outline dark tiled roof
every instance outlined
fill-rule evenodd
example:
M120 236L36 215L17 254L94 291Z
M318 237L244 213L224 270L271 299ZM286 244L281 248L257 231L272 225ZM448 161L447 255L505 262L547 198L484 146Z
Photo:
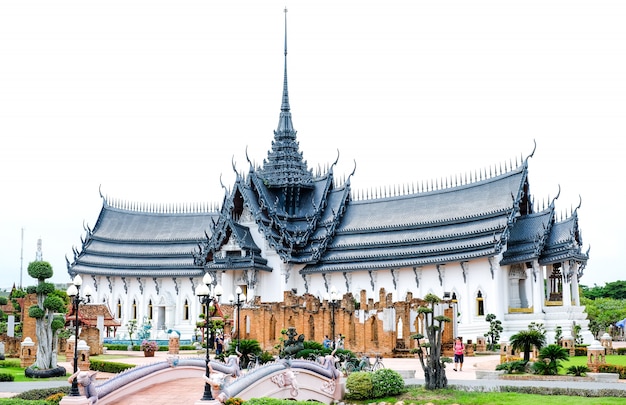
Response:
M576 210L570 217L562 221L554 223L544 248L539 259L540 264L545 265L560 262L567 260L576 260L586 263L589 254L582 252L582 239L580 231L578 227L578 216Z
M506 265L516 263L524 263L538 258L544 247L545 242L550 232L554 214L554 210L551 205L549 208L543 211L517 218L510 230L510 235L508 239L507 249L503 254L503 259L500 265Z
M200 242L206 238L205 233L210 231L211 220L218 214L207 212L184 212L177 210L173 212L149 212L113 207L104 198L103 207L93 230L88 230L80 251L76 250L73 263L68 263L68 270L71 275L79 273L84 275L153 277L174 276L197 276L203 273L202 269L194 264L192 252L197 249Z
M478 257L492 256L499 252L502 234L513 217L526 177L526 164L507 173L488 179L469 184L441 190L402 196L350 202L332 241L319 261L306 266L301 273L311 273L333 271L346 271L413 266L467 260Z

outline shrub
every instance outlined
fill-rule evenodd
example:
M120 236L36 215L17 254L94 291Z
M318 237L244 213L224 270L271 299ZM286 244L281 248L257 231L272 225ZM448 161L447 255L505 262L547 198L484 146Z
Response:
M526 365L527 363L523 360L516 360L518 361L514 361L502 363L497 365L495 369L496 370L505 370L507 374L518 373L524 373L526 369Z
M621 348L617 348L617 355L626 355L626 347L619 347Z
M324 348L323 344L319 342L313 340L303 341L304 349L319 350L323 350Z
M3 382L12 382L14 381L14 377L12 374L8 373L0 373L0 381Z
M67 394L60 392L51 395L44 399L48 402L50 402L54 404L59 404L59 403L64 396Z
M11 367L11 368L16 367L14 368L20 367L20 360L16 359L8 359L4 360L0 360L0 368Z
M225 400L224 405L242 405L244 402L244 400L240 398L236 397L232 397Z
M569 359L569 355L567 350L557 345L552 344L541 349L539 353L539 360L533 364L532 369L535 373L542 375L554 375L558 374L558 370L563 367L561 361Z
M626 367L618 365L607 364L603 364L598 367L598 371L602 373L618 373L619 375L619 379L626 379Z
M349 375L346 382L346 387L347 391L345 397L347 399L361 400L366 399L372 398L373 388L372 377L372 373L368 372L354 372Z
M265 397L263 398L253 398L245 401L244 404L247 405L308 405L315 404L315 402L307 401L297 401L284 399L270 398Z
M397 395L405 391L405 385L402 376L396 371L389 369L379 369L373 373L371 378L373 387L372 392L373 398L378 398Z
M574 365L569 367L568 367L566 371L567 374L571 374L575 376L585 376L587 372L590 372L589 368L585 365Z
M585 346L575 346L574 356L582 356L586 357L587 355L587 347Z
M92 359L90 361L90 369L94 371L106 372L110 373L114 373L116 374L128 369L135 367L135 365L131 364L111 362L107 362L99 360Z
M64 396L69 394L71 388L68 384L67 386L58 387L42 389L38 389L26 391L18 394L12 398L34 401L44 401L50 396L61 392ZM33 405L40 404L38 403L28 402L28 404ZM41 402L41 404L50 404L45 402ZM14 404L18 404L17 402Z

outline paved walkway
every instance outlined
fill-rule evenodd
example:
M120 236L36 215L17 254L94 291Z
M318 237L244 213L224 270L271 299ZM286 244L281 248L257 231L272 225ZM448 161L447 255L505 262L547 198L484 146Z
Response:
M581 388L580 382L558 381L541 381L487 380L476 380L476 370L494 370L499 361L499 355L465 357L463 371L454 372L451 367L446 369L449 385L462 385L466 386L492 388L502 385L513 386L537 386L571 388ZM141 405L145 404L156 405L176 403L181 404L192 404L203 396L204 389L203 372L199 372L197 378L189 378L153 387L149 390L130 397L123 401L118 401L117 405ZM414 358L402 359L386 358L382 360L386 368L405 372L409 370L416 371L413 377L405 377L406 383L410 385L419 385L424 383L424 377L419 360ZM0 383L0 397L12 397L16 393L38 388L44 388L68 385L65 381L40 381L42 382L6 383ZM157 352L154 358L145 358L141 352L108 351L109 353L124 356L114 360L120 362L134 364L143 364L166 360L168 352ZM626 383L622 380L618 383L608 383L586 382L584 388L589 389L617 389L626 390ZM111 374L99 373L98 380L110 378ZM59 362L69 371L71 370L69 363ZM188 357L198 357L198 354L189 354Z

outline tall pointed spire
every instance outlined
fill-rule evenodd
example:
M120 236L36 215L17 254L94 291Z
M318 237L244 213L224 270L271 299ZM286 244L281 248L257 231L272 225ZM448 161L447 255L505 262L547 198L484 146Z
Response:
M292 122L288 94L287 67L287 10L285 7L285 18L284 22L285 26L284 41L284 73L283 90L280 115L278 127L274 132L274 139L272 143L272 149L268 153L268 157L263 163L263 167L259 174L270 188L308 188L312 187L312 174L303 158L302 154L299 150L299 146L296 137L297 131L294 130Z
M294 132L294 139L295 135L291 118L289 99L288 93L287 64L287 7L284 10L284 73L283 90L281 108L281 112L278 125L277 132Z
M288 94L287 66L287 7L284 10L284 19L285 17L284 24L284 76L283 91L281 109L282 112L289 112L290 108Z

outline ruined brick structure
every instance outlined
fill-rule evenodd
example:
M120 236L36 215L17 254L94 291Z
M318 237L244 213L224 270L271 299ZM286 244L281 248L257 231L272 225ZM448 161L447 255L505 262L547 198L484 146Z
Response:
M341 334L345 336L344 347L356 353L364 353L370 355L380 354L387 357L397 357L408 356L411 349L417 347L411 334L424 332L422 319L417 317L416 307L426 305L423 300L413 298L410 293L405 301L392 302L391 294L380 288L378 301L365 299L365 291L361 292L361 302L367 303L356 308L357 300L349 293L344 295L335 310L335 335ZM287 290L283 302L264 303L257 299L252 305L240 309L240 328L242 332L241 339L253 339L259 341L263 350L273 351L275 346L280 344L281 330L293 327L308 340L322 342L325 335L332 336L332 308L328 301L321 301L312 294L297 295ZM222 304L221 308L226 318L226 333L230 333L236 326L236 306ZM453 329L451 325L444 328L444 355L452 355ZM454 320L454 311L444 304L443 314ZM237 339L234 335L233 342Z

